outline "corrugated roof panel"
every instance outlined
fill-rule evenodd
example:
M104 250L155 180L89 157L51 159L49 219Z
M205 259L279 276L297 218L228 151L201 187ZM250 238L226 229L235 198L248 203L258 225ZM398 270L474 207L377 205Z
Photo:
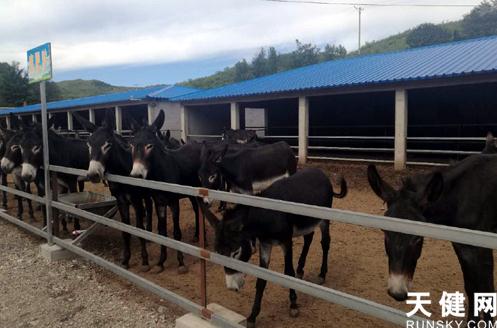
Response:
M162 99L168 99L188 94L199 91L199 89L189 87L173 85L168 87L167 87L155 92L150 93L147 97L149 98Z
M470 74L497 73L497 36L491 36L482 38L448 43L417 48L396 52L370 55L331 61L299 68L263 77L184 95L171 99L175 101L193 101L247 96L314 89L353 86L364 86L372 84L461 76Z

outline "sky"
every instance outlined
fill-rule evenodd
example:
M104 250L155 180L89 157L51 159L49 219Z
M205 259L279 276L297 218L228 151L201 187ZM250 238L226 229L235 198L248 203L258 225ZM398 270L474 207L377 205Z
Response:
M26 50L48 41L52 43L54 79L58 81L70 79L98 79L115 85L138 86L157 84L170 84L211 74L244 58L250 60L261 47L275 46L279 52L291 51L296 39L321 45L328 43L343 44L349 52L357 49L358 25L358 14L352 5L343 6L272 2L261 0L164 0L160 1L132 0L0 0L0 62L19 61L22 67L26 67ZM438 23L462 18L472 8L379 7L365 6L362 15L362 42L372 41L400 32L424 22ZM360 2L383 4L431 3L448 4L475 4L480 0L361 0ZM325 0L332 3L338 0ZM349 3L353 0L341 0Z

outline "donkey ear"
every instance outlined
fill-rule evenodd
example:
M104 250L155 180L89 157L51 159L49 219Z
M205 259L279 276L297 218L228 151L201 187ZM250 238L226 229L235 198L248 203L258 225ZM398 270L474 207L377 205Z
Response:
M225 144L225 145L221 151L220 153L216 154L215 158L215 162L216 164L220 164L224 158L228 150L229 144Z
M164 123L165 119L165 114L163 110L160 110L159 114L158 115L154 121L151 126L155 131L159 131L162 127Z
M220 222L220 221L208 208L204 202L202 198L198 197L197 200L197 202L202 211L210 224L213 228L217 228Z
M96 125L85 118L76 112L73 112L73 115L76 119L83 127L85 129L89 132L92 133L96 130Z
M388 203L390 201L395 197L396 191L387 183L381 178L375 166L376 165L368 165L368 181L372 189L378 197L379 197L384 201Z
M166 131L165 138L167 140L169 140L171 135L171 133L169 129Z
M439 172L435 172L420 195L420 205L424 208L430 204L438 200L443 192L444 186L444 182L442 174Z

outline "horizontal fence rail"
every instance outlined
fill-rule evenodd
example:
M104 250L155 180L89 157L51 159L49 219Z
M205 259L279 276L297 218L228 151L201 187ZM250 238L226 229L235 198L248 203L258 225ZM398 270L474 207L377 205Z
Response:
M216 200L256 207L327 220L398 232L444 240L486 248L497 249L497 234L488 232L460 228L423 222L381 216L304 204L254 196L187 186L149 180L113 175L106 175L108 181L121 183L158 190L192 196L203 197L208 190L208 198ZM78 175L85 175L87 171L50 165L50 170L62 173Z

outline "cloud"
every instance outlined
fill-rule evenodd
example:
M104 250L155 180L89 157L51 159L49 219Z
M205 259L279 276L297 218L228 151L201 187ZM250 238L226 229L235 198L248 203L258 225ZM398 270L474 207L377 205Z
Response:
M254 0L207 0L129 1L83 0L62 1L58 0L0 0L0 61L18 61L24 64L26 50L47 41L51 41L54 58L54 69L67 70L114 65L133 65L167 63L200 59L217 56L229 52L240 51L251 52L261 46L290 44L296 39L321 44L329 42L343 44L350 50L357 47L357 14L353 7L276 3ZM468 9L384 8L367 7L363 14L363 40L370 41L392 34L426 21L439 22L460 18ZM458 0L445 3L468 3L468 1ZM374 2L386 2L379 0L370 0Z

